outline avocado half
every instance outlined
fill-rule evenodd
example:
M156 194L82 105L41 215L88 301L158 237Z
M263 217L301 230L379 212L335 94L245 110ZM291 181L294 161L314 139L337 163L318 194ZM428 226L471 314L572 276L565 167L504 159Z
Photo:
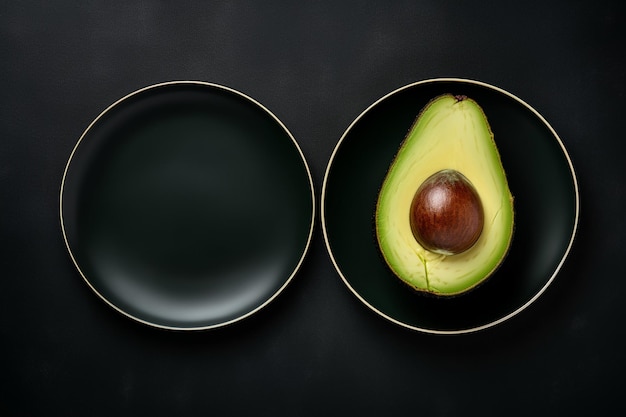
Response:
M421 111L402 144L386 175L378 197L375 220L377 240L385 261L396 276L416 290L440 296L450 296L464 293L487 279L499 266L507 254L512 237L514 225L513 199L493 136L485 114L479 105L469 97L446 94L433 99ZM417 240L412 230L410 218L411 205L417 190L433 174L451 169L463 175L473 186L480 200L484 214L484 223L479 237L469 249L457 254L444 254L426 249Z

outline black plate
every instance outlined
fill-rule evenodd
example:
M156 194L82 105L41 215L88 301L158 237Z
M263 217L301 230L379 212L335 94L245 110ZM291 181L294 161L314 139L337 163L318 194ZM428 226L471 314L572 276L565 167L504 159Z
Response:
M382 98L367 109L351 124L338 143L327 167L322 190L322 220L324 236L332 260L343 281L360 300L377 313L393 322L412 329L433 333L461 333L479 330L498 324L520 312L540 296L553 280L569 252L578 223L579 199L577 183L570 159L560 139L544 118L520 99L498 88L479 82L457 79L436 79L416 83L399 89ZM396 152L420 110L433 98L446 93L469 96L481 105L491 125L515 202L515 232L508 256L497 272L485 283L467 294L447 299L424 296L415 292L400 282L387 267L377 246L374 228L374 214L379 189Z
M128 95L105 110L84 132L69 158L61 189L61 225L68 250L79 272L94 291L115 309L140 322L169 329L207 329L235 322L257 311L277 296L291 280L301 264L310 243L314 217L314 195L310 172L299 146L284 125L258 102L232 89L202 82L171 82L148 87Z

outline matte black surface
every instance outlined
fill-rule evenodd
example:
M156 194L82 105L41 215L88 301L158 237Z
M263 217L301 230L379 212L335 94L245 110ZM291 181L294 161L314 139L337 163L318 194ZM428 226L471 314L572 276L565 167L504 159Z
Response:
M0 416L110 416L165 415L318 416L322 415L537 416L620 415L626 366L624 254L626 250L626 206L624 126L626 99L624 5L622 1L489 2L443 1L284 2L126 1L49 2L30 0L0 4L0 279ZM475 334L449 337L423 334L395 326L364 307L343 284L328 256L318 222L310 250L299 272L284 292L259 313L231 326L204 332L174 332L151 328L121 316L92 294L66 253L59 222L59 192L64 167L78 137L104 106L141 87L170 80L203 80L236 88L264 104L287 126L299 143L311 167L317 198L332 150L352 120L382 95L415 81L446 76L476 79L501 87L531 103L554 127L571 155L581 189L581 224L571 254L554 282L532 307L503 325Z
M566 151L547 123L522 102L496 89L469 81L434 80L408 86L396 91L377 102L357 119L343 135L326 174L322 215L328 244L337 267L349 287L373 310L390 319L410 328L431 332L468 332L493 325L524 308L550 284L567 253L575 233L578 206L577 183ZM482 108L490 124L514 200L515 232L506 259L489 279L467 294L445 299L419 294L400 282L385 263L376 240L374 221L378 194L390 165L420 111L434 98L444 94L465 95L476 101Z
M155 326L179 329L204 329L234 322L258 310L284 289L299 267L309 243L314 212L312 186L306 163L289 132L266 110L243 95L222 87L200 83L178 82L153 86L125 97L99 116L81 137L67 166L61 193L61 220L67 245L78 268L91 287L110 304L130 317Z

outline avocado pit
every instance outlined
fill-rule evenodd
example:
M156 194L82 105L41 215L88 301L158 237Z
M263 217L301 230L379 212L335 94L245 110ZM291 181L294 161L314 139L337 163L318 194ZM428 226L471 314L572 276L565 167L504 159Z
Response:
M437 172L429 177L420 185L413 198L410 209L410 222L411 230L415 238L425 249L438 254L451 255L462 253L469 249L476 243L482 232L484 224L484 213L482 203L476 190L470 181L458 171L450 169L446 169Z

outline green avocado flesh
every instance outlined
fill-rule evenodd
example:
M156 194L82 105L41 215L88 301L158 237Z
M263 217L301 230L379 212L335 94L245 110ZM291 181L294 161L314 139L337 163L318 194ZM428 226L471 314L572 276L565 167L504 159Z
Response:
M401 146L387 173L379 194L375 218L378 243L385 261L396 276L413 288L419 291L442 296L458 295L465 292L487 279L498 267L506 255L512 238L514 221L513 200L489 124L480 106L469 97L448 95L436 97L422 110ZM410 217L412 202L417 191L428 178L442 170L454 170L466 178L477 193L484 215L484 221L480 235L470 248L456 254L444 254L429 250L421 245L413 234Z

